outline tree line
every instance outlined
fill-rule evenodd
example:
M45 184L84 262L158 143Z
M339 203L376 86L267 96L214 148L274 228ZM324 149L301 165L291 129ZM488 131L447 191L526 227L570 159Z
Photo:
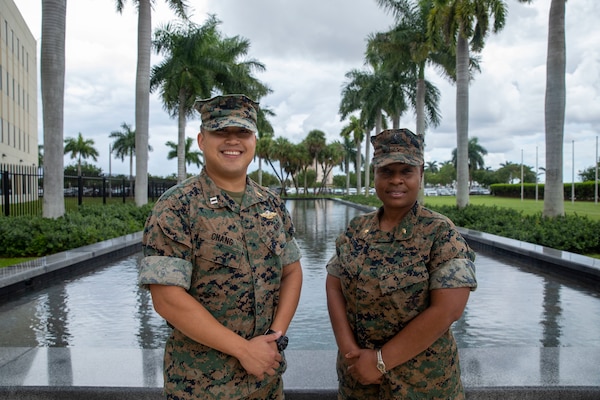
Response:
M297 178L311 166L319 167L326 177L333 166L343 162L347 177L350 163L354 163L358 187L370 187L370 148L369 133L382 131L389 124L398 129L401 116L410 109L416 114L416 134L425 135L427 127L439 125L439 91L425 76L426 66L431 65L456 85L456 117L457 144L455 157L457 205L460 210L469 204L469 185L474 172L468 158L469 83L480 69L477 55L484 49L486 36L502 31L506 21L507 5L501 0L376 0L377 5L394 15L395 24L389 31L369 35L365 54L366 68L347 71L338 114L349 122L340 133L343 141L323 145L324 131L312 130L298 148L275 134L267 118L274 115L269 109L262 109L258 116L258 136L257 155L261 171L263 160L272 166L283 182L290 175L298 187ZM151 0L135 0L138 11L138 61L136 77L135 155L136 167L136 205L147 204L148 122L150 90L158 90L165 109L178 121L177 160L179 181L185 177L185 122L193 113L193 103L197 97L207 98L216 93L245 93L259 101L272 91L267 84L259 81L253 74L264 69L264 64L248 57L249 41L238 36L226 37L218 31L218 18L210 16L202 26L188 21L186 1L166 0L181 19L156 29L152 37L151 24ZM45 169L52 178L44 199L44 216L55 218L65 213L62 198L62 163L64 83L65 60L64 55L66 0L42 0L41 86L46 157ZM544 215L550 217L564 215L562 164L565 102L565 0L552 0L550 9L545 106L546 151ZM164 61L150 69L151 49L164 56ZM121 12L126 1L116 0L117 11ZM364 168L361 148L363 140L365 144ZM279 163L278 171L273 167L276 159ZM347 150L348 145L354 147L353 153ZM518 0L527 4L531 0Z

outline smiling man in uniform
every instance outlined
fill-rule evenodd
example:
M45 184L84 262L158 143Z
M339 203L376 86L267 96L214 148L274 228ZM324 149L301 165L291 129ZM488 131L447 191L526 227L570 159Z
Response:
M294 238L295 230L285 205L277 195L254 182L247 175L247 169L255 154L258 104L244 95L225 95L195 102L203 122L197 142L204 155L205 164L201 173L168 190L158 201L146 223L143 238L144 257L140 264L139 283L151 291L154 308L174 328L166 343L164 365L165 395L169 399L283 399L282 375L286 367L283 351L287 345L286 332L298 305L302 282L299 248Z

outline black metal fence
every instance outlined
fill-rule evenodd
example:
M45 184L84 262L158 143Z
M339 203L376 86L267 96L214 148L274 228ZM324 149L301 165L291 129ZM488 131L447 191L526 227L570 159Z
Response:
M5 164L0 164L0 203L2 207L2 216L35 215L41 216L43 208L44 182L43 171L35 167ZM83 204L108 204L134 202L135 190L135 181L120 177L102 177L64 176L64 192L65 210L73 210ZM148 181L148 197L150 201L155 201L165 191L170 187L176 184L175 180L151 178Z

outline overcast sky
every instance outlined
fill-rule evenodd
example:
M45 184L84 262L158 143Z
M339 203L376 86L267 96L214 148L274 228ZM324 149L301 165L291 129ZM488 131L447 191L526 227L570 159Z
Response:
M227 36L237 35L249 39L251 46L248 56L265 64L267 71L256 76L273 89L273 93L262 99L261 104L278 114L271 120L277 136L284 136L296 144L314 128L326 132L328 143L340 139L339 132L347 122L341 121L338 113L341 89L345 82L345 73L351 70L364 68L364 53L367 36L372 33L386 31L393 25L393 19L378 7L375 0L306 0L302 1L256 0L251 2L206 0L190 1L193 22L202 23L209 12L222 21L219 29ZM545 166L544 101L548 19L550 0L535 0L529 5L507 0L508 14L505 28L498 35L489 35L481 59L481 71L470 86L469 138L476 137L489 154L485 158L486 166L496 169L504 162L520 163L523 154L524 163L532 168ZM125 122L134 126L137 15L133 1L127 1L123 15L116 13L114 0L70 0L67 6L65 118L65 137L76 137L80 131L86 139L93 139L100 156L96 164L109 173L109 134ZM600 2L596 0L574 0L566 3L567 67L567 101L564 146L564 181L578 180L577 172L594 165L600 128L600 28L597 23L600 13ZM426 161L448 162L456 145L455 106L455 87L430 69L426 78L435 83L441 91L441 125L426 132ZM150 153L149 172L154 175L165 176L176 172L176 160L166 160L166 140L177 141L177 121L168 116L156 94L152 94L150 104L150 144L154 150ZM38 63L41 25L41 0L14 0L38 42ZM157 0L153 17L153 30L176 17L161 0ZM129 161L111 160L112 173L129 174ZM414 115L410 112L401 118L401 126L416 131ZM186 135L195 139L201 121L188 120ZM43 142L41 103L38 120L40 144ZM197 173L197 167L190 166L188 172ZM152 66L158 62L158 56L153 55ZM65 164L74 163L67 155Z

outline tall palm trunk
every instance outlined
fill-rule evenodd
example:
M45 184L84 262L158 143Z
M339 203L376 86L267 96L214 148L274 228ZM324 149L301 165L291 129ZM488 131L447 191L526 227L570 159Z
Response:
M356 173L357 185L356 190L357 188L357 193L359 193L362 186L362 175L361 171L362 165L362 157L361 143L357 141L356 146ZM369 141L369 138L367 134L367 141Z
M262 158L260 157L258 157L258 184L261 185L262 185Z
M141 206L147 204L148 200L148 176L149 112L150 82L151 29L151 0L139 0L138 5L138 37L137 50L136 91L135 119L136 123L136 182L135 199L136 205Z
M44 143L44 181L43 216L47 218L57 218L63 216L65 211L64 202L64 149L63 145L64 113L65 54L66 10L66 0L42 0L42 32L41 55L41 86L43 117Z
M425 78L424 80L425 62L420 62L418 66L418 76L416 88L416 131L417 135L421 135L424 140L425 130ZM418 199L420 203L424 203L424 184L425 186L424 177L425 176L423 173Z
M552 0L549 15L549 25L545 106L546 171L546 179L544 193L544 202L543 215L547 217L555 217L564 215L563 163L563 146L566 93L565 82L566 60L565 27L565 0Z
M348 155L349 154L346 154L345 161L346 181L346 194L349 194L350 182L350 170L349 172L350 165L350 161Z
M368 196L369 195L370 181L370 169L371 155L370 157L371 150L371 146L370 135L368 132L365 148L365 184L365 190L364 194ZM382 123L381 110L379 110L376 118L375 135L381 131Z
M469 203L469 189L468 185L469 181L468 158L468 129L469 107L469 45L468 40L459 33L456 46L456 117L457 139L457 207L460 209L465 208ZM463 31L459 28L459 32Z
M186 115L185 111L186 101L186 95L183 89L179 91L178 108L178 137L177 156L177 160L178 182L183 182L186 178L186 160L185 156L186 142L185 134L186 122Z
M131 196L133 192L133 150L132 148L129 152L129 187L130 189L129 196Z

